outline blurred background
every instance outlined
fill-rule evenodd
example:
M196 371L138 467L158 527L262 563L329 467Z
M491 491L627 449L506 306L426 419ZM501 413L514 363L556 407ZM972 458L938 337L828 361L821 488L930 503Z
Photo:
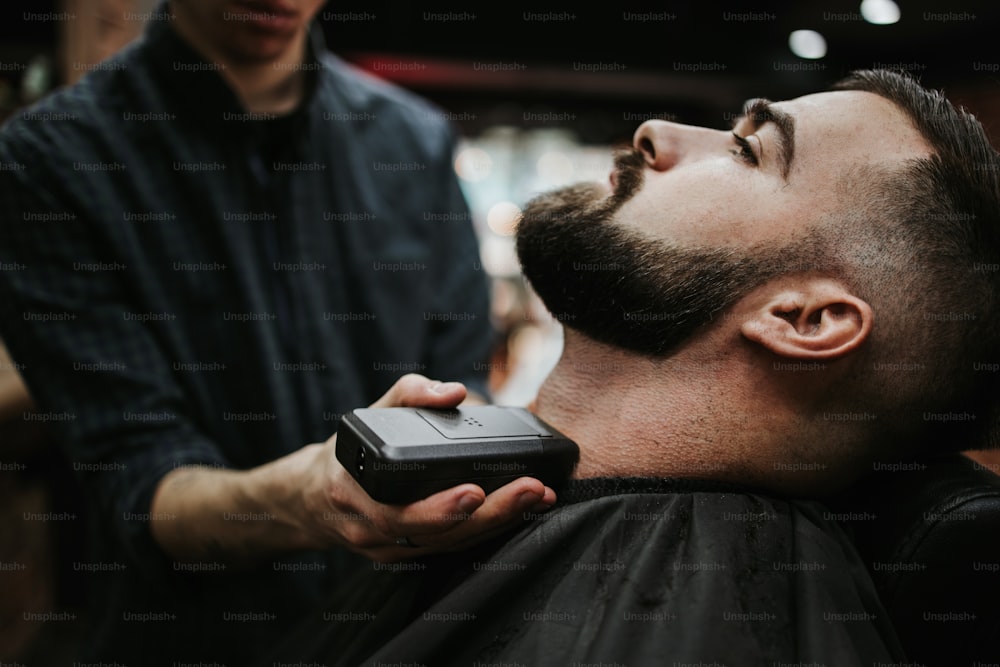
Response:
M816 2L717 2L681 0L657 3L612 2L575 10L494 2L455 10L422 2L327 2L318 19L331 50L374 75L395 82L435 102L453 123L460 140L454 166L472 209L483 265L494 281L494 324L502 335L491 365L491 385L497 403L523 405L529 402L561 350L561 330L519 277L511 235L520 208L534 193L571 182L607 179L614 147L628 142L639 123L654 118L721 128L728 127L745 99L762 95L778 101L823 89L853 69L879 67L907 70L980 116L996 146L1000 131L1000 52L997 48L998 9L994 1L950 0L835 0ZM140 35L148 15L160 6L159 0L4 0L0 6L0 121L56 88L75 82L96 64ZM0 606L0 657L20 656L41 637L59 639L59 628L40 635L38 626L18 619L19 610L73 606L65 585L52 579L44 562L31 573L10 574L2 565L61 551L51 548L53 541L73 541L73 532L56 531L43 523L17 521L23 511L63 505L43 455L30 449L43 440L30 423L15 417L31 404L17 377L17 364L4 356L0 343L0 461L32 461L31 471L0 468L0 586L7 603ZM981 459L996 472L1000 462Z

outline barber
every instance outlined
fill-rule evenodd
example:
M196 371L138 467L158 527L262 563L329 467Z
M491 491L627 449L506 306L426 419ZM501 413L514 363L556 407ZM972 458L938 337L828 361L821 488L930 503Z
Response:
M479 267L476 238L451 163L454 138L441 112L412 94L354 70L325 49L319 28L311 25L323 0L175 0L154 11L143 38L98 66L74 86L53 93L6 124L0 140L0 260L11 269L0 272L0 332L18 363L41 415L83 485L87 541L70 574L88 590L82 661L130 664L245 663L321 606L330 608L329 591L360 566L473 544L555 500L538 480L520 479L486 497L481 488L463 484L406 507L372 502L336 462L333 435L342 412L367 405L450 406L487 397L483 371L491 342L487 279Z

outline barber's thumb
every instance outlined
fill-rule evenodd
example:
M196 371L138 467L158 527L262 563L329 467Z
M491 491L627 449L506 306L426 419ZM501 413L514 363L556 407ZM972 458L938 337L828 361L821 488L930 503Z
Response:
M467 394L465 386L458 382L444 382L433 380L418 374L409 374L400 378L372 407L427 407L446 408L456 406L464 400Z
M431 381L423 386L422 395L414 398L412 405L427 407L448 408L456 406L466 398L467 391L464 385L458 382L449 382Z

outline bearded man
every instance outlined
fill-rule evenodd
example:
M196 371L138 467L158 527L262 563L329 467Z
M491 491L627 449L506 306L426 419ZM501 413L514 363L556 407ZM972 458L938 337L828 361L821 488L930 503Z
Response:
M338 600L353 615L327 618L305 627L268 659L320 658L328 664L768 664L872 665L906 659L862 561L819 497L843 489L879 461L934 454L943 442L959 450L988 445L993 378L972 368L997 345L997 274L981 268L997 265L1000 161L976 120L908 77L882 71L857 72L830 91L781 102L751 100L730 133L652 120L637 128L633 150L619 156L608 186L584 184L541 195L525 206L516 244L526 278L566 327L563 357L541 387L531 409L580 444L580 463L553 510L503 538L463 553L377 567Z

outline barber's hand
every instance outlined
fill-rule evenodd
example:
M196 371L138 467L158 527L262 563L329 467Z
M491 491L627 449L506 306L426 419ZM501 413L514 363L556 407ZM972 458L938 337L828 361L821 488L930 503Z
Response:
M341 545L377 561L388 562L436 552L460 550L496 535L523 521L525 513L544 511L556 501L555 492L536 479L523 477L487 494L475 484L462 484L408 505L385 505L372 500L335 457L335 435L323 445L314 445L316 458L310 468L317 471L306 493L306 504L313 528L321 533L320 539ZM441 383L416 374L401 377L372 407L412 407L453 408L466 399L466 389L461 383Z

